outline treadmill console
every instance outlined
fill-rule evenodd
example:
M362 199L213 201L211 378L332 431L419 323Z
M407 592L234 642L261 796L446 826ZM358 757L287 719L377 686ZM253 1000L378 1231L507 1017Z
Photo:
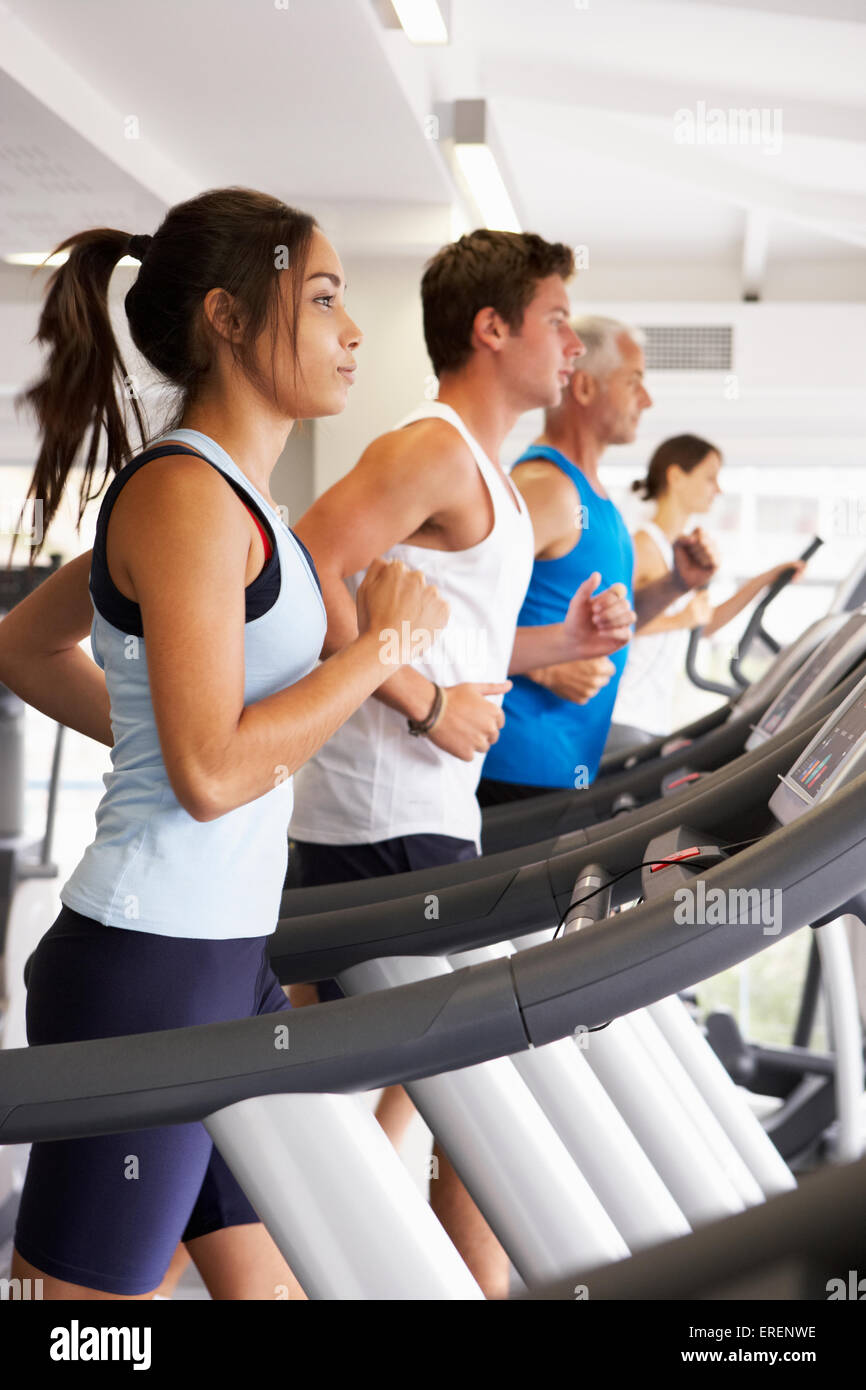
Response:
M866 678L864 678L828 720L781 782L770 801L770 809L781 823L788 823L836 791L866 770Z
M789 721L832 688L846 673L866 650L866 606L851 615L838 631L824 640L800 669L790 679L756 725L745 745L747 751L757 747L777 732Z

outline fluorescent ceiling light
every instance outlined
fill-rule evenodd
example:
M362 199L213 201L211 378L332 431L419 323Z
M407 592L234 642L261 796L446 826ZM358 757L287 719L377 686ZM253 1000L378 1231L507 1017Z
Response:
M451 207L451 241L458 241L462 236L470 233L473 229L473 223L469 221L463 208L456 200Z
M392 0L393 7L407 36L411 42L419 44L447 44L449 40L447 27L437 0Z
M42 252L26 252L9 254L3 257L5 263L13 265L25 265L40 266L44 264L53 267L61 265L68 259L69 252L60 252L52 257L48 251ZM124 254L116 264L122 266L135 266L140 263L133 257Z
M490 147L484 143L456 143L454 147L456 159L486 225L489 229L518 232L522 229L501 173Z

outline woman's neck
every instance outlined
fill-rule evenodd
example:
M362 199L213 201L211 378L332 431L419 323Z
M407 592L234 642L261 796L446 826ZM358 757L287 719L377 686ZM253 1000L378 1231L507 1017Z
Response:
M227 391L225 397L203 398L187 407L181 427L200 431L214 439L226 452L248 479L275 509L280 509L270 496L271 479L277 462L285 447L293 422L257 406L241 393Z
M672 542L682 533L689 518L689 513L677 499L668 495L659 499L652 520L667 537Z

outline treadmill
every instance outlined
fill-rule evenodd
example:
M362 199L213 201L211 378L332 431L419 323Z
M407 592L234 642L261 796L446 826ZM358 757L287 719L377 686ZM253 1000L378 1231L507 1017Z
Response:
M853 611L866 603L866 554L863 554L837 587L825 617L816 621L796 640L783 649L766 629L764 621L768 607L793 578L793 569L781 574L754 609L730 664L732 685L717 683L700 675L697 670L698 651L703 628L694 629L691 634L686 660L686 674L698 688L726 695L728 702L683 729L607 755L602 760L598 776L603 776L664 752L667 746L695 737L731 717L735 705L740 705L740 712L763 707L768 682L778 689L817 644L836 629L828 620ZM748 680L743 673L743 666L758 641L776 658L771 667L755 682ZM799 558L808 560L824 542L817 535Z
M519 870L543 865L542 880L561 881L556 869L545 868L547 862L609 841L624 844L626 856L651 835L687 816L723 834L738 827L746 834L753 823L760 829L766 814L766 805L778 775L866 671L866 615L858 613L842 620L842 629L849 629L846 640L836 643L832 636L807 664L796 699L790 699L790 688L798 678L793 676L749 734L747 751L711 773L680 765L669 772L658 799L605 820L573 827L574 798L567 792L558 804L545 797L544 814L533 817L520 842L463 863L375 878L286 890L281 899L281 919L289 920L429 892L475 885L498 877L503 888ZM566 878L576 860L565 864ZM530 910L537 913L537 899Z
M792 715L807 709L806 701L827 691L866 652L866 605L849 615L842 613L823 618L795 645L799 659L785 664L786 676L777 663L762 683L746 692L724 723L687 742L679 738L668 742L663 756L641 760L581 790L554 791L546 795L487 808L482 817L482 843L485 853L495 853L525 842L531 837L542 838L552 822L563 828L579 828L635 808L697 778L698 773L715 770L757 744L752 732L757 722L763 729L767 712L773 708L780 728L788 706L778 707L778 696L787 691ZM818 628L822 634L816 645L809 647ZM826 665L824 679L817 679Z
M597 775L601 777L661 754L667 745L685 738L692 739L730 718L736 706L742 702L742 709L757 708L768 691L770 699L780 685L834 626L825 619L847 610L843 604L831 605L827 615L813 623L800 637L783 649L765 628L764 621L768 608L793 579L795 571L791 568L781 574L754 608L730 665L732 682L725 684L703 677L697 670L698 654L703 628L693 629L690 635L686 661L686 674L698 688L727 696L727 702L683 729L604 756ZM759 640L775 659L758 681L750 681L743 674L742 667ZM799 557L807 561L824 543L817 534ZM866 576L866 555L856 568L857 577Z
M839 632L861 586L866 588L866 561L861 561L837 595L829 613L814 623L783 651L762 623L768 607L793 578L793 569L780 575L754 610L730 667L737 684L724 685L699 677L695 664L701 629L692 632L686 670L695 685L730 696L726 703L673 734L661 736L604 757L594 784L576 792L556 788L540 796L484 808L481 837L485 852L495 852L520 842L527 817L547 817L571 805L574 826L604 819L660 795L663 783L673 775L671 759L687 757L691 769L712 769L740 753L751 722L765 710L792 675L825 639ZM775 661L759 680L749 685L743 674L743 665L752 646L759 638L775 655ZM808 560L823 542L816 536L800 557Z
M770 803L767 831L748 844L700 839L673 853L653 839L639 857L646 901L618 914L589 906L602 895L578 880L562 915L571 919L565 936L456 970L430 962L431 941L409 915L402 934L371 942L377 958L353 967L358 953L347 948L340 980L369 990L371 971L412 982L285 1014L165 1032L0 1053L0 1142L21 1142L203 1120L309 1295L320 1298L473 1298L477 1289L372 1116L347 1093L393 1083L453 1085L466 1135L451 1158L482 1210L503 1214L495 1229L530 1287L538 1290L579 1270L630 1263L629 1248L600 1199L575 1222L576 1200L559 1213L560 1192L582 1195L580 1170L551 1145L550 1169L564 1180L550 1188L526 1160L545 1146L506 1126L505 1149L484 1139L481 1117L460 1107L461 1084L486 1086L490 1068L510 1068L533 1100L533 1092L507 1058L555 1057L558 1076L563 1045L579 1061L618 1025L706 976L728 968L806 926L829 930L841 912L863 913L866 904L866 683L863 679L792 761ZM701 885L730 903L763 891L781 894L784 906L776 929L736 908L721 922L677 920L677 894ZM725 1116L723 1085L710 1094L711 1108L749 1171L757 1170L746 1125L738 1132ZM494 917L462 935L463 951L502 942L508 928ZM315 949L303 933L286 978L309 978L308 963ZM682 1048L674 1059L691 1078L699 1074L700 1037L688 1018L697 1047ZM747 1202L738 1191L739 1219L758 1216L765 1196ZM838 1045L849 1026L842 994L833 1020ZM675 1085L668 1061L657 1070L671 1092ZM713 1153L731 1187L734 1169ZM547 1123L569 1159L571 1155L552 1122ZM487 1087L492 1115L498 1087ZM685 824L679 838L695 839Z
M751 654L753 647L759 644L773 656L778 656L782 650L778 641L767 631L764 622L767 610L779 594L794 578L794 569L787 569L779 575L753 610L730 662L729 669L734 685L724 684L702 677L697 670L697 653L704 628L700 627L693 629L690 634L685 664L688 677L698 688L735 698L752 683L744 673L744 664ZM798 558L807 562L823 544L823 540L817 535Z

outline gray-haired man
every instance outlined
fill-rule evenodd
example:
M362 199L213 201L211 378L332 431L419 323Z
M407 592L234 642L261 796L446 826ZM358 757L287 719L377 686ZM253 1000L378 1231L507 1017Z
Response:
M536 559L519 623L531 625L561 621L575 588L595 572L605 588L618 582L625 586L640 628L684 593L705 584L717 568L712 551L699 529L675 542L675 568L632 598L633 548L624 521L599 480L598 466L607 446L634 441L641 414L652 402L644 384L643 334L625 323L599 316L582 316L571 323L584 348L559 405L546 410L544 432L521 456L510 475L527 502L535 531ZM575 661L516 675L504 702L505 726L487 756L477 798L485 805L588 784L595 776L609 729L617 687L627 655L626 646L609 657Z

